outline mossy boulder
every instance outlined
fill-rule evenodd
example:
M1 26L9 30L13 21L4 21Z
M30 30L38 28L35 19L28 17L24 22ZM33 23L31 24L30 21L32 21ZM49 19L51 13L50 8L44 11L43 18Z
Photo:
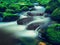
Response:
M53 44L55 45L59 45L60 43L60 24L53 24L47 28L46 33L46 37L47 41L48 41Z
M20 17L16 14L15 14L4 12L3 15L3 22L6 22L15 21Z

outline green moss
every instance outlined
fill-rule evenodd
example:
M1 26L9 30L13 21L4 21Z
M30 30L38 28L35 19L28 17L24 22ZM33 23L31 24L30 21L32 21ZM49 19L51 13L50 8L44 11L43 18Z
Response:
M7 13L9 12L4 12L3 14L3 18L7 16L19 16L17 14Z
M55 42L55 44L59 44L60 42L60 35L59 37L60 33L60 24L53 24L49 27L48 27L47 31L45 32L47 32L46 36L47 36L48 41L54 44ZM59 30L58 28L59 26Z
M6 9L6 11L4 12L10 13L14 13L16 12L12 9Z
M7 7L7 4L9 3L3 2L0 4L0 7L4 8L2 7Z
M13 3L9 5L9 8L14 10L14 11L18 12L22 9L20 9L20 5L19 4L15 4Z

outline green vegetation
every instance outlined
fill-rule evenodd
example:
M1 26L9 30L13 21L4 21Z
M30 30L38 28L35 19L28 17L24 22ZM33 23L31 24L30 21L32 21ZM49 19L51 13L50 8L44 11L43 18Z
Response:
M1 3L0 6L0 12L4 12L5 11L7 7L7 3L5 2L3 3Z
M19 12L21 10L20 5L12 3L13 4L10 4L8 8L14 10L15 12Z
M48 41L54 44L60 44L60 35L59 37L60 33L60 24L51 24L53 25L49 26L46 32L46 36Z
M60 7L59 7L57 8L52 12L51 16L52 20L54 20L58 22L59 23L60 23L59 19L60 21Z
M32 6L32 2L31 4L30 0L1 0L0 3L0 12L5 12L8 8L10 13L10 11L14 11L15 13L19 12L28 8L28 6ZM27 3L28 3L28 4L27 5Z
M50 14L58 7L59 7L58 1L53 1L53 0L49 2L46 6L46 12L50 13Z
M57 1L60 3L60 0Z
M60 16L60 7L56 8L52 13L52 16L57 17L55 16Z
M5 12L2 14L4 15L3 18L3 22L8 22L17 20L17 19L20 17L16 14L11 13Z
M26 6L22 7L22 10L28 10L28 8L29 7Z
M15 11L16 10L10 9L6 9L5 13L6 12L9 13L13 13L14 15Z
M56 28L59 27L60 27L60 0L1 0L0 3L0 17L4 18L3 19L3 21L8 21L6 22L10 21L14 21L18 19L20 17L15 13L20 13L22 11L27 11L29 7L33 6L33 3L38 2L40 5L45 6L46 10L46 13L50 13L51 15L51 19L54 21L59 22L56 24L54 24L49 27L48 28L46 31L47 33L46 34L47 40L50 40L48 41L54 44L55 42L55 44L59 44L60 42L60 35L59 37L60 33L60 28ZM58 23L59 23L59 24L58 25Z
M51 0L37 0L40 4L44 5L48 4Z
M7 16L16 16L16 14L15 14L4 12L3 15L4 15L3 18Z
M19 12L28 10L28 7L33 5L32 4L30 1L31 0L1 0L0 3L0 17L2 17L5 21L5 18L8 17L12 20L13 19L9 17L14 17L19 16L15 13L21 13ZM27 3L28 3L28 4L27 5ZM7 19L8 19L9 18L7 18ZM18 18L17 17L17 19L18 19Z

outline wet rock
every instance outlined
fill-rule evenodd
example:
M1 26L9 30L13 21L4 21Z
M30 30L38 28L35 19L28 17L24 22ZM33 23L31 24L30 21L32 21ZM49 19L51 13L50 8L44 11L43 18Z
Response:
M28 24L29 22L33 20L33 18L29 17L28 18L24 18L20 19L17 20L17 24L20 25Z
M39 27L41 23L39 22L35 23L33 23L29 25L28 25L26 29L29 30L34 30L38 27Z

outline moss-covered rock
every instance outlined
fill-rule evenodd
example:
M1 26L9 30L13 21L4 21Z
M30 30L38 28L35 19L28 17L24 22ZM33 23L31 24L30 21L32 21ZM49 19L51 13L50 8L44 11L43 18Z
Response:
M17 20L19 17L17 14L15 14L4 12L3 15L3 22L8 22Z
M53 24L47 28L46 33L46 37L47 41L48 41L53 44L55 45L59 45L60 43L60 24Z

